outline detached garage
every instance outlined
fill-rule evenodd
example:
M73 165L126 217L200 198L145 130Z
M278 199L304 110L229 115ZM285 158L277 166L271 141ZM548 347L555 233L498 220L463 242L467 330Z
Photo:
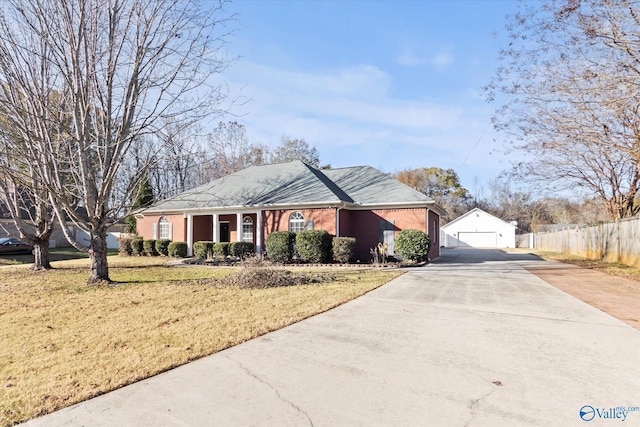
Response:
M449 247L515 248L515 233L516 227L515 223L509 223L486 212L478 208L477 207L456 219L441 227L441 241L444 246Z

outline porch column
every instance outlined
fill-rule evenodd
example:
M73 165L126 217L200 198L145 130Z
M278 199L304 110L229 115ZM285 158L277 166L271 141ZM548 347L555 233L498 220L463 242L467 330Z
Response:
M243 218L243 214L241 213L236 213L237 231L236 241L240 242L242 241L243 221L242 223Z
M212 215L213 221L212 219L213 225L212 223L213 229L212 238L213 242L220 242L219 229L219 216L216 212Z
M189 214L187 216L187 256L193 256L193 215Z
M254 232L256 236L256 245L255 252L260 258L262 254L263 240L263 228L262 215L262 211L258 211L256 217L256 226Z

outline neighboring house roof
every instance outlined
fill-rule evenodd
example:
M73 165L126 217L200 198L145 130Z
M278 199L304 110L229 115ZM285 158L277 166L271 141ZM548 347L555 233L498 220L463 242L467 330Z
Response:
M501 222L516 229L516 226L495 216L491 214L486 212L479 208L474 208L468 212L440 227L444 230L459 221L463 219L471 216L475 213L481 213Z
M250 207L261 208L278 207L347 206L353 208L366 208L392 206L421 206L430 207L440 214L444 212L432 199L392 178L388 175L369 166L363 166L323 170L317 169L300 161L249 167L152 205L143 213L162 213L178 211L244 208Z

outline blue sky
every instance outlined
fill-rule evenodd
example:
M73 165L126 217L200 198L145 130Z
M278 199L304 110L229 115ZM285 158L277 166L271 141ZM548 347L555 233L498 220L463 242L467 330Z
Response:
M498 51L503 42L504 17L515 10L517 2L508 0L423 0L401 1L239 0L228 6L229 11L238 14L234 34L228 46L229 54L239 56L239 61L223 74L233 96L242 95L248 102L232 108L237 120L245 126L251 142L276 146L284 137L303 138L319 150L321 162L336 167L368 164L386 172L422 167L452 168L460 175L463 186L473 192L477 180L482 186L509 167L509 159L504 155L502 137L494 133L489 123L493 107L485 102L482 88L495 72Z

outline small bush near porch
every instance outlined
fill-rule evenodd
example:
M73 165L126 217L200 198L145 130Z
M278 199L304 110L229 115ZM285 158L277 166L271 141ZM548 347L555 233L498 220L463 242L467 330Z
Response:
M196 266L176 268L163 265L166 259L155 257L125 257L109 256L110 274L115 283L109 286L86 286L87 259L53 262L54 270L33 274L28 265L0 267L0 331L0 426L9 426L118 388L282 327L339 305L383 284L400 274L396 271L352 269L296 269L295 274L306 274L315 280L289 280L290 274L277 274L278 280L285 280L285 286L257 288L253 286L247 289L233 284L238 280L218 281L219 277L230 277L236 269L214 269ZM325 276L329 281L316 281Z
M416 262L428 260L427 259L430 243L429 235L419 230L411 229L406 229L399 232L395 242L395 249L398 254L404 258Z

